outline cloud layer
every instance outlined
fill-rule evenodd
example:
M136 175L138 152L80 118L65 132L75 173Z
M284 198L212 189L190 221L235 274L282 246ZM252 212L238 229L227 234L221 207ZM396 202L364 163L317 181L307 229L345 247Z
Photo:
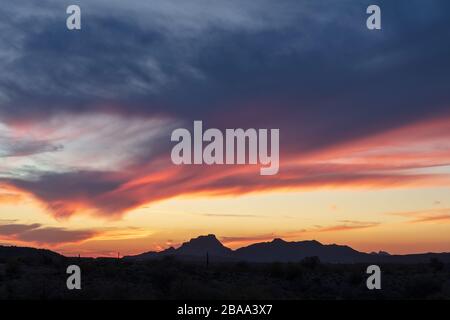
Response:
M97 232L92 230L69 230L64 228L52 227L45 227L39 224L0 224L0 236L3 240L16 241L30 243L44 244L52 246L57 244L74 243L86 240L91 238L97 234Z
M372 33L365 28L365 9L371 1L285 1L278 3L267 0L244 3L240 1L126 1L78 1L82 9L82 31L70 33L65 27L65 2L53 0L34 2L17 0L0 9L0 185L37 198L56 216L67 217L84 210L107 216L118 216L143 204L184 194L205 193L214 195L235 194L281 189L331 187L396 187L449 185L450 148L450 92L447 81L450 70L448 31L449 1L379 1L383 14L383 30ZM191 126L193 120L203 120L207 127L228 128L281 128L281 167L279 176L261 178L254 167L174 167L170 160L170 132L174 127Z

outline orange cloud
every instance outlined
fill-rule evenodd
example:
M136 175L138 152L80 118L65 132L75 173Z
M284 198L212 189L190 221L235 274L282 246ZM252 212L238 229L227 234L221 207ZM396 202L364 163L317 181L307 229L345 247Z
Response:
M296 231L290 232L285 235L286 238L292 237L296 237L300 236L304 234L311 233L333 232L348 231L360 229L364 229L376 227L381 224L378 222L354 221L356 220L341 220L339 224L328 226L315 226L314 228L310 228Z
M435 209L423 210L413 211L397 212L387 213L393 215L404 217L411 218L410 222L413 223L439 222L450 222L450 208L443 208L439 209Z
M2 193L0 193L0 194L0 203L17 203L21 201L23 197L22 196L21 194Z
M352 225L346 224L337 225L333 226L325 227L316 229L315 232L327 232L346 231L360 229L365 229L375 227L379 225L381 223L372 222L368 222L370 223L360 223Z
M246 193L296 189L305 190L320 188L402 188L422 186L450 186L450 173L446 171L436 173L437 169L450 165L450 118L425 121L366 138L327 148L320 151L302 154L292 154L286 150L282 153L280 174L272 176L262 176L258 174L259 166L210 166L204 165L176 166L171 163L169 153L152 158L149 162L141 161L115 171L80 171L44 174L35 180L12 179L4 179L3 183L30 194L47 205L51 212L58 217L67 217L78 212L89 211L108 217L119 217L127 211L149 203L181 195L206 195L210 196L231 195L241 195Z
M425 222L443 221L450 221L450 214L448 215L442 215L425 217L419 218L413 221L414 223Z

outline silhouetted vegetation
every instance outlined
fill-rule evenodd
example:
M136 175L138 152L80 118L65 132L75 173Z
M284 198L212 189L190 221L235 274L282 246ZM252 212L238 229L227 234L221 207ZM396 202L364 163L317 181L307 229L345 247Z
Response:
M437 258L431 258L430 261L430 265L433 270L437 272L443 270L445 266L445 264Z
M316 258L307 258L297 263L273 263L225 262L219 263L211 261L208 267L203 263L181 261L173 257L146 261L132 261L113 259L84 259L36 255L28 258L9 258L0 262L0 299L7 299L450 299L450 265L435 260L421 264L382 264L382 290L372 292L366 288L366 264L323 264ZM80 265L82 272L82 290L69 291L66 287L66 267L71 264Z

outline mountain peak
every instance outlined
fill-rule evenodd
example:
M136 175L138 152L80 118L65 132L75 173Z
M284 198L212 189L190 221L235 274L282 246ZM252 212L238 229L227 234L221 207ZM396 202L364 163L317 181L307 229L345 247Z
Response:
M218 245L222 246L221 242L220 242L214 234L210 234L206 235L202 235L195 238L193 238L186 242L184 242L182 246L186 245L187 244L197 243L214 245Z
M232 250L224 246L217 238L214 234L210 234L204 235L192 239L187 242L183 243L180 248L176 249L178 253L189 255L204 255L207 253L213 255L218 255L222 256L224 255L228 255Z
M390 254L388 252L384 251L380 251L378 252L372 252L369 254L373 255L386 256L390 256Z
M201 235L196 238L191 239L191 240L198 239L207 239L212 240L219 241L215 235L213 234L209 234L207 235Z

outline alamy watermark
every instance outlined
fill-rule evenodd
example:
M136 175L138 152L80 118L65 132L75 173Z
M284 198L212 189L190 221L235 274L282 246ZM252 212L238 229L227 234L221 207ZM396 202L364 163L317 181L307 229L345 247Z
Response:
M66 20L66 26L68 30L81 30L81 8L77 5L71 5L67 7L66 12L69 15Z
M371 275L366 279L366 285L369 290L375 290L373 289L380 290L381 288L381 268L377 265L371 265L367 267L366 272L366 273Z
M177 165L203 164L212 165L223 165L244 164L261 165L260 172L261 175L274 175L278 173L279 169L279 129L230 129L226 129L224 134L221 130L214 128L210 128L203 132L203 125L202 121L194 121L192 134L187 128L179 128L174 130L171 135L171 142L178 142L173 148L171 154L172 162ZM208 143L204 146L204 142Z
M66 14L70 15L66 18L66 26L68 30L81 30L81 10L80 6L76 5L69 5L66 10ZM366 13L371 15L366 19L366 25L369 30L381 30L381 8L377 5L369 5L366 10Z
M70 275L67 279L66 282L67 289L72 290L81 290L81 268L77 265L71 265L67 267L66 272L66 273Z
M369 30L380 30L381 28L381 8L377 5L371 5L367 7L366 13L371 15L366 19L366 25Z

